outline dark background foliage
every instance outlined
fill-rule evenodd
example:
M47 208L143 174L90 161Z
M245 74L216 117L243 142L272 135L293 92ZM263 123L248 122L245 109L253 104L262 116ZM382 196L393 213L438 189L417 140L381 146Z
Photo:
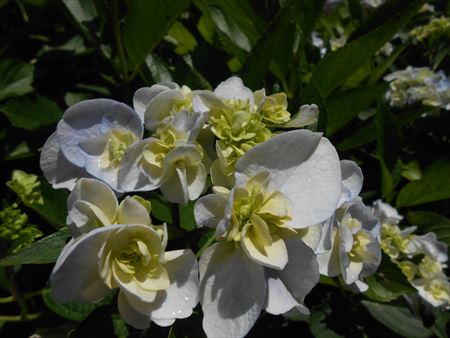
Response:
M362 167L365 178L363 194L366 204L381 198L397 207L406 218L403 224L419 225L419 232L435 231L441 241L450 242L450 116L447 111L419 105L398 109L390 108L383 98L388 85L381 77L409 65L450 71L449 36L430 45L402 41L398 34L430 21L431 13L418 11L426 1L393 0L376 9L365 7L357 0L342 1L338 4L317 0L175 0L62 0L0 0L0 181L10 181L13 170L18 169L41 176L39 165L39 151L67 107L83 99L107 97L130 104L135 89L163 81L174 81L194 89L212 89L232 74L241 75L245 84L254 90L264 87L270 93L284 91L288 94L290 112L296 112L301 104L317 103L321 111L317 128L337 146L341 158L354 160ZM43 337L201 337L201 308L197 307L194 315L187 319L177 321L171 329L153 325L144 333L125 325L118 315L114 295L99 304L56 304L49 295L47 282L52 266L67 236L64 229L66 192L53 190L42 180L43 205L24 202L3 182L0 191L3 207L16 202L43 234L41 238L51 235L54 248L33 245L0 262L0 302L0 335L6 337L26 337L37 332ZM298 336L331 337L426 337L432 335L447 337L449 313L430 308L414 299L408 303L401 295L414 293L403 276L388 260L384 260L378 273L368 280L371 290L360 295L344 290L339 280L323 278L306 300L312 316L296 321L263 313L249 336L294 337ZM181 228L170 228L171 246L198 249L207 234L194 228L191 204L181 211ZM311 35L313 31L319 32L329 50L330 39L347 36L346 45L321 58L320 50L312 44ZM153 218L171 223L171 212L166 204L151 193ZM450 15L450 1L431 1L439 15ZM389 57L376 53L389 40L395 49ZM2 243L2 256L8 256L8 243ZM1 302L12 294L15 301Z

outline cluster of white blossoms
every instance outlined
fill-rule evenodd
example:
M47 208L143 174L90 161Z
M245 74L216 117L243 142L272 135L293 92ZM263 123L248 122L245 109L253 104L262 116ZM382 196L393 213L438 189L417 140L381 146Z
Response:
M389 88L385 96L390 105L394 107L402 107L419 103L429 106L440 107L450 111L450 80L443 71L435 72L428 67L416 68L409 66L406 69L394 72L384 77L385 81L389 82Z
M437 240L435 233L429 232L421 236L414 234L416 227L414 226L400 229L398 225L403 217L393 208L389 205L380 201L376 201L373 208L375 213L379 218L381 223L380 242L381 248L401 270L413 287L417 289L420 296L427 302L433 306L450 306L450 284L444 270L448 259L447 252L447 245Z
M125 321L136 328L147 328L151 320L161 326L171 325L175 319L188 317L199 300L204 312L203 327L208 337L242 337L249 331L263 310L273 314L282 314L295 308L304 313L309 313L303 299L319 281L320 273L329 276L341 275L345 283L363 292L366 288L362 278L374 273L380 262L379 223L359 197L363 179L360 168L353 161L340 161L334 146L322 134L298 128L316 123L319 109L314 105L303 105L294 117L287 111L287 99L284 93L267 95L264 90L250 91L238 77L231 77L212 91L194 90L172 83L163 83L139 89L134 96L134 109L116 101L105 99L83 101L69 108L41 152L41 167L48 181L56 188L69 188L67 224L73 237L63 250L50 277L53 296L59 302L76 301L94 302L118 288L118 309ZM167 251L167 225L154 225L150 217L151 205L142 196L124 194L134 192L145 196L145 191L158 189L168 201L182 205L195 200L194 214L198 227L215 228L212 245L203 250L198 263L191 249ZM207 187L207 174L212 178L213 187ZM295 129L283 132L283 128Z

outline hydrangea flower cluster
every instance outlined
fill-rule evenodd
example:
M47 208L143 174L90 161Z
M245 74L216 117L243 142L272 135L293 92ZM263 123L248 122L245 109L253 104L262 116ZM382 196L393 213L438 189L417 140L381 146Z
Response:
M83 101L69 108L44 146L41 156L41 169L54 188L69 188L67 224L73 237L64 248L53 270L50 278L53 295L60 302L77 301L96 302L113 290L118 290L118 309L125 321L136 328L145 329L151 321L162 326L169 326L178 318L187 318L199 301L203 309L203 327L208 337L226 336L241 337L249 331L263 310L273 314L282 314L293 309L308 314L304 299L319 281L320 273L330 276L341 275L345 283L360 291L367 289L362 279L374 272L380 263L379 222L358 196L363 182L362 170L352 161L340 161L334 146L322 134L298 128L316 123L318 112L317 105L303 105L293 117L288 110L286 94L267 95L264 90L252 91L237 77L231 77L212 91L194 90L172 83L163 83L139 89L134 96L134 108L109 99ZM166 224L154 224L150 217L151 205L144 197L146 192L158 189L168 201L182 205L195 200L194 215L197 225L214 229L211 245L201 252L199 262L190 249L167 251L168 237ZM213 186L206 185L210 174Z
M450 33L449 34L450 28L450 18L442 16L443 17L437 17L432 19L428 24L421 26L416 27L408 33L409 35L418 42L423 43L427 41L431 44L436 43L438 39L443 38L448 38Z
M374 211L381 221L380 244L381 248L401 270L413 287L417 289L420 296L427 302L433 306L450 306L450 284L444 270L448 259L447 252L447 245L437 240L435 233L429 232L421 236L414 234L416 228L415 226L400 229L398 225L403 217L393 208L389 205L377 200L374 204Z
M406 69L394 72L384 77L385 81L389 82L389 89L386 93L385 97L391 106L396 107L402 107L419 103L429 106L440 107L450 111L450 80L442 70L436 73L427 67L417 68L409 66Z

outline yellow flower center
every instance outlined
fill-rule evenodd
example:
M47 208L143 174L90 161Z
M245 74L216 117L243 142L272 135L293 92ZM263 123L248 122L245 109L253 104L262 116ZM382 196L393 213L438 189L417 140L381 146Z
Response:
M109 132L109 136L103 153L101 157L100 164L103 169L114 168L118 167L128 147L133 143L137 141L135 134L129 131L123 131L114 129Z

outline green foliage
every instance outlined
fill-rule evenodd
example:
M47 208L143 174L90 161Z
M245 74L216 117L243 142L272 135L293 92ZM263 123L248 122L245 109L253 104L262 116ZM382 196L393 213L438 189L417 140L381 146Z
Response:
M429 337L432 333L426 328L425 328L421 320L417 318L415 318L407 308L371 302L367 301L363 301L362 303L373 317L388 328L401 336L409 338L422 338Z
M4 113L13 126L31 131L39 127L51 124L58 122L62 115L62 112L56 103L42 96L38 96L33 101L27 98L17 99L6 103L0 106L0 111Z
M55 263L62 249L66 243L69 233L67 228L64 228L26 247L14 254L0 260L0 266L6 266L26 264L42 264Z
M409 211L407 215L408 220L410 224L418 226L421 231L426 232L432 231L436 234L439 240L444 242L450 246L450 219L442 215L433 212L427 211Z
M413 206L450 198L450 159L446 158L442 158L437 160L424 169L421 179L416 181L410 182L402 188L397 198L397 206L402 207Z
M189 0L170 1L166 0L161 1L155 0L141 1L143 0L132 0L125 20L124 29L124 42L127 52L135 66L139 66L143 63L145 59L153 50L168 31L182 12L187 9L190 2ZM151 16L151 20L147 19Z
M114 298L114 293L106 297L102 301L95 303L78 303L72 302L61 304L54 300L49 289L43 290L43 299L47 307L52 311L59 316L69 320L76 321L82 321L92 313L95 309L104 305L110 304Z
M365 35L349 43L345 46L330 54L320 61L312 75L310 83L313 83L318 89L322 96L327 96L331 91L337 87L367 61L372 58L373 54L383 46L400 29L410 20L423 4L425 0L418 0L414 1L402 1L405 5L396 12L391 14L388 20L375 27ZM308 92L308 88L304 91Z
M10 59L2 59L0 62L0 101L7 98L20 96L24 95L33 91L32 83L33 79L34 66L30 64Z
M443 108L418 105L390 107L384 97L389 85L382 77L407 66L429 66L436 71L450 69L449 47L440 38L430 43L412 41L409 32L419 26L426 26L434 16L449 15L449 3L441 0L429 1L435 6L436 14L420 10L425 0L391 0L374 10L358 0L348 0L332 4L323 0L252 1L248 0L111 0L64 0L60 2L42 0L0 1L0 19L3 38L0 42L0 138L1 177L8 187L0 190L4 207L0 214L0 287L4 293L16 289L20 296L11 306L2 304L1 312L29 314L42 312L40 319L0 325L0 336L30 336L35 332L44 337L85 337L96 336L127 337L148 336L177 338L203 336L201 308L197 308L192 316L164 329L152 324L147 333L139 332L124 323L117 311L115 294L96 304L57 304L47 289L42 293L43 303L26 293L43 287L52 266L41 265L54 263L70 236L66 224L68 190L51 188L42 175L38 165L40 150L48 136L54 131L64 108L86 99L106 97L132 104L134 89L166 81L173 81L190 87L214 90L217 84L232 74L240 76L253 91L265 87L268 95L281 91L287 94L289 111L296 112L302 104L318 104L320 111L319 122L310 129L323 132L337 148L341 159L352 159L362 167L365 181L362 194L366 205L379 198L396 205L405 218L399 226L416 225L418 233L435 232L439 240L450 245L450 166L449 153L450 117ZM337 337L364 336L446 337L450 318L444 311L410 301L417 293L396 265L384 258L378 272L364 279L370 289L362 294L351 293L338 279L321 276L321 282L305 300L312 314L298 322L266 314L248 335ZM151 201L151 216L154 224L167 223L170 249L190 248L198 254L214 241L214 229L196 227L193 211L195 201L183 207L170 204L157 192L138 194ZM384 53L387 41L393 45L392 53ZM324 44L320 47L313 37L320 37ZM332 42L342 45L332 51Z

